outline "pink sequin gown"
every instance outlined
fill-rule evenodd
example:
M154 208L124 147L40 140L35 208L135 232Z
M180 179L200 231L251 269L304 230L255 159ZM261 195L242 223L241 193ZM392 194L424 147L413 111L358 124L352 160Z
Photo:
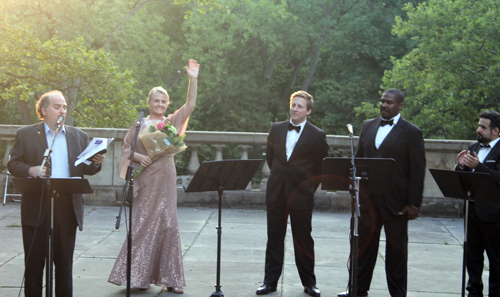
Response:
M133 203L132 242L131 287L136 288L149 288L151 284L164 287L185 287L185 282L182 257L182 252L177 217L176 172L173 155L171 154L162 157L146 168L134 181L134 199ZM118 285L126 285L127 240L125 240L109 277L108 282ZM120 177L124 178L129 161L132 139L135 134L134 127L126 134L122 151ZM169 114L168 118L177 129L179 134L185 134L189 118L182 122L184 108L182 107L173 114ZM138 138L136 152L147 155L146 149ZM141 126L141 131L147 126L154 122L146 118ZM139 167L139 163L134 162L134 167Z

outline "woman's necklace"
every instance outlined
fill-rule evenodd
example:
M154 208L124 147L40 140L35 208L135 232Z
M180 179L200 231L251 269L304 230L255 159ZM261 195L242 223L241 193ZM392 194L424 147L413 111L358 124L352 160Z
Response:
M150 125L155 122L164 122L166 118L165 116L164 118L164 115L162 120L158 119L151 119L149 115L146 118L145 122L143 122L147 125Z

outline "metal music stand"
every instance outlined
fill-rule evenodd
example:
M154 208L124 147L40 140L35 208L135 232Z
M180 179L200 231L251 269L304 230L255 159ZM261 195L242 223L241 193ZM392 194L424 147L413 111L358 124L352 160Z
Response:
M350 191L351 197L351 215L350 234L351 242L349 272L349 286L348 290L350 296L357 296L357 281L358 251L359 243L358 226L360 214L359 205L359 196L361 185L365 192L373 192L382 193L391 192L394 163L394 159L382 158L325 158L323 162L322 190ZM353 172L353 160L354 164L355 178Z
M46 202L48 205L47 210L50 221L48 233L48 239L49 247L47 251L46 262L46 269L45 273L46 277L46 296L49 297L53 296L53 269L54 251L53 247L54 241L54 216L53 207L56 194L64 195L81 194L85 194L94 193L87 179L73 178L37 178L15 177L14 176L13 181L17 189L23 194L41 194L44 186L44 183L49 182L51 188L46 193L48 198ZM57 199L66 199L57 197Z
M218 236L217 243L217 273L216 280L217 282L215 286L216 290L210 297L214 297L218 296L223 297L224 295L220 289L221 243L221 219L222 197L224 190L244 190L252 178L263 160L255 159L249 160L223 160L219 161L203 162L195 174L189 185L185 189L185 193L194 192L217 191L219 196L218 217L218 226L216 227Z
M490 174L466 171L454 171L438 169L429 169L429 170L441 191L445 197L465 200L465 207L464 224L465 228L464 233L463 263L462 268L462 288L461 297L465 296L466 274L466 266L468 246L467 241L469 206L469 200L478 200L493 203L500 203L500 191L496 183L493 179Z

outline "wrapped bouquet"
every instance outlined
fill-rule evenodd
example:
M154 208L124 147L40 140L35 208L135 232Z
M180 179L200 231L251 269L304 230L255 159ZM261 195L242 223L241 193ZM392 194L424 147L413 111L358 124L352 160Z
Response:
M186 134L179 135L176 128L169 121L166 123L161 122L157 124L152 124L146 127L139 135L139 137L147 151L149 157L153 162L163 156L169 154L179 153L187 148L183 140ZM141 165L134 173L134 177L136 177L146 168Z

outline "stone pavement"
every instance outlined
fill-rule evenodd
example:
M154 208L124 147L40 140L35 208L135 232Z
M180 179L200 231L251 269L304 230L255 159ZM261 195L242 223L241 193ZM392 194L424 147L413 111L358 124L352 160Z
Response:
M461 295L461 283L463 228L463 219L437 218L423 217L409 223L409 265L408 296L444 297ZM221 289L226 297L253 297L263 279L266 238L266 211L223 209L222 214L222 242ZM103 296L126 296L126 288L108 284L107 279L126 234L124 222L119 230L114 229L118 207L86 206L84 232L78 232L74 261L74 297ZM184 264L187 286L183 296L190 297L210 296L215 290L216 275L217 227L218 209L180 207L178 213L182 245L184 252ZM345 289L348 281L347 260L349 253L349 213L328 213L314 212L313 217L313 236L315 240L317 285L322 291L322 296L334 296ZM18 296L23 276L23 253L21 236L19 203L0 206L0 297ZM278 291L267 296L305 297L294 262L291 232L287 230L285 264ZM382 240L369 296L378 297L389 296L386 283L384 266L385 242ZM160 287L152 286L148 291L132 289L131 296L178 296ZM487 285L487 270L482 278Z

